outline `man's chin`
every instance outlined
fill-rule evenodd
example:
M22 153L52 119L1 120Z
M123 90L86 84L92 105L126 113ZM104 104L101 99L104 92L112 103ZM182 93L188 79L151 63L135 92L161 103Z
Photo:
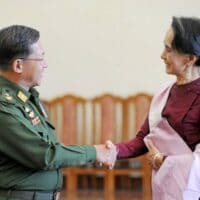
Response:
M33 83L32 87L36 87L41 85L41 82L38 82L34 84Z

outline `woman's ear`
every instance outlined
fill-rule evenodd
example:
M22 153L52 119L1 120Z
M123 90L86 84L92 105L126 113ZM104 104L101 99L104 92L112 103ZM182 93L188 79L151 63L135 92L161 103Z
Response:
M195 55L189 55L188 58L189 58L188 63L190 66L196 65L195 64L198 59L199 58Z
M23 66L22 59L17 59L13 61L12 64L12 68L15 73L22 73L23 71Z

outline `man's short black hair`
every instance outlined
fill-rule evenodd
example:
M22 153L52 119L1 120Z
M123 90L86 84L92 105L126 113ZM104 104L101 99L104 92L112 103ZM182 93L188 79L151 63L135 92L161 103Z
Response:
M39 40L40 34L38 33L40 32L35 29L26 26L18 25L14 25L7 27L0 30L0 69L5 70L7 70L13 59L20 58L25 58L31 54L31 50L30 46Z

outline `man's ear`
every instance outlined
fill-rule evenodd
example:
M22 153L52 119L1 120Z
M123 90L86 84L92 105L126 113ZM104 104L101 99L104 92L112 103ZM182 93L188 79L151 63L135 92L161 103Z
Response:
M15 73L22 73L23 71L23 66L22 59L17 59L15 60L14 60L12 64L12 68Z

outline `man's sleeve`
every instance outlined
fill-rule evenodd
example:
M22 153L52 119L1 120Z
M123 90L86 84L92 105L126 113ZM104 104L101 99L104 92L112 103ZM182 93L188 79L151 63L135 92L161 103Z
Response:
M32 129L21 119L16 115L8 112L4 112L7 110L0 108L0 152L7 156L13 160L21 164L30 168L38 169L42 169L49 170L69 166L83 165L96 160L96 149L92 146L65 146L57 142L57 143L43 139L37 131L32 128Z

